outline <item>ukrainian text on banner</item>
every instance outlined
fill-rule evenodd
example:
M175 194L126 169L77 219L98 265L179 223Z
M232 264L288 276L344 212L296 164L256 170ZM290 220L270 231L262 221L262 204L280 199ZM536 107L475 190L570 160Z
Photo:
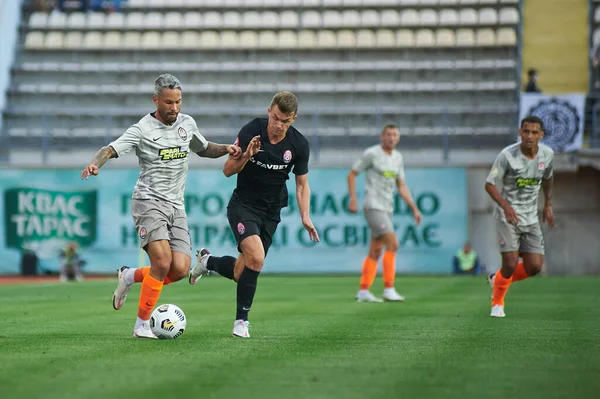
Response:
M545 133L542 142L550 147L556 152L569 152L577 150L582 147L583 137L585 94L579 93L556 95L550 95L535 93L521 93L520 112L520 120L527 116L533 115L541 118L544 124Z
M57 271L59 250L74 240L81 246L81 255L87 262L84 273L110 273L122 265L138 265L138 239L131 216L131 194L139 172L134 169L105 169L97 176L85 181L79 179L80 170L5 170L0 181L2 216L0 227L0 273L18 273L23 250L33 250L40 259L41 268ZM352 214L347 211L348 196L346 179L348 171L344 169L312 169L309 176L311 191L311 217L323 240L317 244L311 243L301 223L296 202L293 174L288 182L290 205L282 211L282 221L274 237L265 265L265 272L321 273L359 272L369 244L369 231L362 214ZM399 273L449 273L452 256L467 238L467 205L466 172L463 168L428 169L407 169L407 181L423 216L422 225L415 226L407 205L396 196L393 220L401 247L397 259ZM235 178L225 178L220 170L205 170L195 169L190 171L186 189L186 207L193 248L207 247L215 254L236 255L236 246L226 218L226 207L235 184ZM359 201L364 187L364 176L358 178Z

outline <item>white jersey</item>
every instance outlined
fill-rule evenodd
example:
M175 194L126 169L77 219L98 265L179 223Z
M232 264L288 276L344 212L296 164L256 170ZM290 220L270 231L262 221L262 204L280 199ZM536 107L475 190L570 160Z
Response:
M363 208L381 210L387 212L393 212L393 197L396 187L396 181L405 179L404 165L401 153L393 149L391 154L386 153L380 145L376 145L366 149L362 155L355 163L351 169L359 173L366 169L366 190Z
M519 226L527 226L538 223L538 200L542 179L550 179L553 174L553 168L554 154L551 148L539 142L537 155L532 159L525 157L520 150L520 143L515 143L503 149L497 157L487 178L486 182L497 186L502 185L501 195L513 208L517 214ZM502 208L496 204L494 214L497 219L506 221Z
M156 199L165 201L180 209L184 208L184 191L188 169L188 152L202 152L207 148L208 142L199 132L196 122L192 117L180 113L174 123L168 126L158 120L151 114L146 115L137 123L133 125L121 136L109 144L116 152L118 157L124 155L135 149L141 170L133 194L132 199Z

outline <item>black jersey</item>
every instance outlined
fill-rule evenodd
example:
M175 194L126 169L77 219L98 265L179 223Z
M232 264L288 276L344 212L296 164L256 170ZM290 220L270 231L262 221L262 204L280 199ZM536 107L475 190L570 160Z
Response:
M303 175L308 173L309 149L308 141L298 130L290 126L284 139L275 145L271 144L268 137L267 128L268 118L256 118L244 126L239 133L235 143L241 147L242 151L246 151L248 144L254 136L260 135L261 147L259 152L252 157L238 174L236 187L233 194L234 199L241 200L244 205L263 210L274 210L287 206L288 196L286 182L289 178L289 174L292 169L295 175Z

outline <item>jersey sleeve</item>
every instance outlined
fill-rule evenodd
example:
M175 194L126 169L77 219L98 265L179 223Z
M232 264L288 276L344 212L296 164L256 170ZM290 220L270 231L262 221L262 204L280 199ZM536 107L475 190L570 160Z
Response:
M404 181L405 179L405 173L403 157L401 155L399 162L398 169L397 180L401 180Z
M204 136L200 133L197 125L195 121L191 117L191 122L193 126L192 132L192 136L189 147L192 152L197 153L202 152L206 150L208 146L208 142Z
M132 150L138 147L140 142L142 133L140 127L137 125L133 125L127 129L124 134L109 144L115 151L118 157L122 156L128 153Z
M547 180L552 178L553 174L553 173L554 154L552 150L549 155L549 161L547 166L544 172L543 177L543 178Z
M493 164L489 174L486 180L486 182L496 186L498 186L498 183L501 183L503 179L506 172L507 164L507 158L503 150L497 157Z
M372 165L373 157L373 153L367 149L363 153L355 163L353 164L352 168L355 172L359 173L363 171Z
M306 139L304 139L300 148L296 156L296 160L294 163L293 173L296 175L304 175L308 173L308 165L310 154L310 148Z

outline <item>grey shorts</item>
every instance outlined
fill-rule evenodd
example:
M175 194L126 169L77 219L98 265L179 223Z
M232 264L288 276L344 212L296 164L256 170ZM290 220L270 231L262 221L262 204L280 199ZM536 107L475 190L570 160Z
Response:
M394 232L394 229L392 221L392 213L374 209L364 209L364 215L371 230L372 237L378 237L386 233Z
M132 199L132 214L138 236L140 240L140 247L143 248L150 242L161 240L168 240L171 250L175 252L180 252L192 257L191 239L189 233L186 213L184 209L178 209L163 201L157 200L140 200Z
M501 220L496 220L496 225L498 236L500 252L517 252L544 254L544 239L539 222L528 226L517 226Z

